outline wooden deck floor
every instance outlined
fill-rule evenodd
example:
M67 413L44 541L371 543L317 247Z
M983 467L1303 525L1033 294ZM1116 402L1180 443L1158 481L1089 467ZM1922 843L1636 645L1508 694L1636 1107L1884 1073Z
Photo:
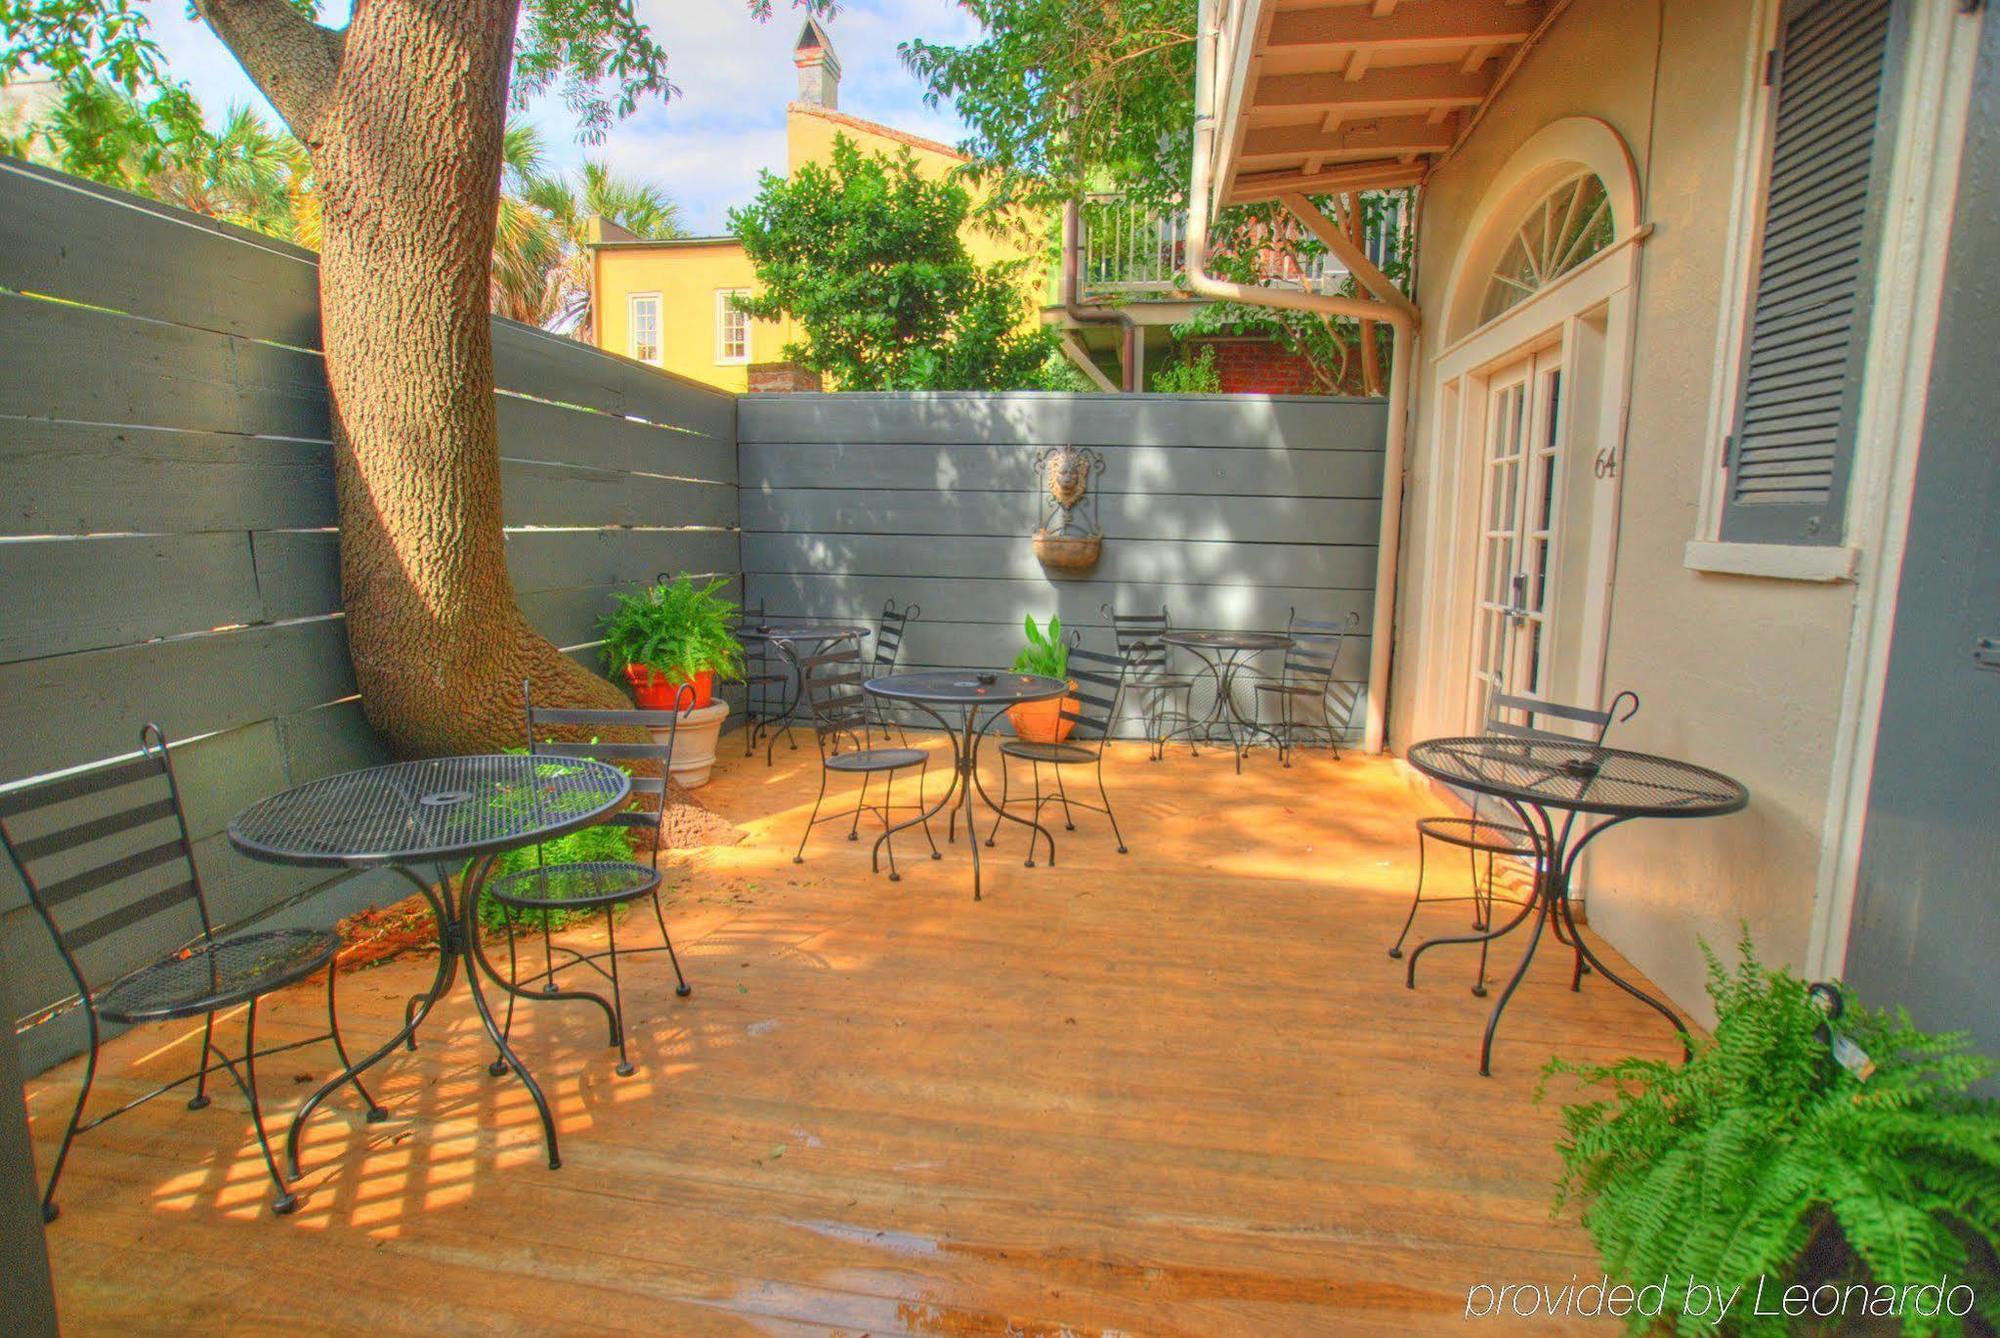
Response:
M421 1050L376 1070L391 1121L367 1126L348 1096L311 1127L299 1213L275 1219L245 1110L231 1089L198 1115L167 1098L87 1135L74 1154L49 1244L66 1328L75 1333L147 1330L998 1333L1402 1333L1459 1327L1472 1284L1592 1279L1599 1269L1581 1230L1549 1218L1557 1109L1531 1100L1545 1057L1672 1052L1659 1020L1601 983L1569 994L1565 956L1545 951L1508 1016L1490 1080L1474 1073L1482 1016L1464 949L1432 954L1416 993L1386 957L1414 871L1411 819L1428 803L1391 762L1313 757L1286 773L1264 754L1238 779L1221 753L1151 764L1122 749L1109 770L1132 853L1121 858L1095 815L1063 834L1056 868L1023 869L1017 828L990 858L985 902L972 903L963 852L906 861L901 883L868 875L866 847L828 825L800 867L789 862L817 770L781 745L775 769L731 758L705 796L750 837L688 859L673 921L695 995L676 999L664 958L642 958L626 979L638 1073L616 1079L600 1025L577 1004L530 1008L518 1039L561 1112L564 1167L547 1170L531 1105L513 1078L494 1079L463 987L430 1020ZM411 958L342 978L349 1037L383 1037L432 962ZM106 1102L189 1064L199 1027L151 1027L110 1043ZM329 1060L316 1046L268 1063L263 1077L274 1131ZM45 1166L79 1073L70 1063L29 1084L34 1130ZM322 995L301 989L266 1009L271 1036L307 1034ZM1438 933L1463 929L1456 906L1426 912Z

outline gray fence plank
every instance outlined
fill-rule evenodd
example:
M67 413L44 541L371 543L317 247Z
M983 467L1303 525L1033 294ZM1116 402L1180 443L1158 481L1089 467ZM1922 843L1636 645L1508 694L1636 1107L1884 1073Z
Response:
M1195 491L1236 496L1380 497L1383 458L1379 450L1290 451L1281 448L1239 449L1104 446L1106 468L1091 484L1097 494L1184 494ZM772 488L871 488L912 490L1021 492L1035 481L1034 452L1022 446L981 444L907 445L782 443L744 445L741 450L743 473Z
M319 348L318 273L314 253L256 233L114 189L13 160L0 160L0 287L62 298L165 322L307 348Z
M1036 525L1034 498L1026 493L918 493L804 489L764 490L747 482L741 498L741 526L746 533L773 531L839 534L928 535L947 542L969 535L1025 537ZM1310 543L1363 534L1373 536L1378 500L1124 495L1101 498L1098 515L1107 546L1121 539L1219 540L1253 536L1264 541Z
M729 483L736 482L736 450L729 440L593 411L502 394L497 399L501 455L515 458L552 460L574 465Z
M1299 585L1320 588L1369 588L1374 584L1374 545L1125 539L1105 543L1098 564L1078 577L1044 569L1025 538L963 536L944 544L933 538L764 533L742 534L742 567L752 573L842 573L859 576L926 576L1065 581L1076 579L1117 583L1166 583L1186 585Z
M495 318L493 326L497 386L505 390L559 403L591 406L609 414L646 419L733 442L735 438L736 401L731 394L571 340L511 321Z
M139 727L156 719L181 738L293 712L351 695L355 689L341 620L327 620L253 628L0 665L0 734L9 744L0 766L0 783L130 751Z
M927 394L814 394L746 396L739 411L738 439L743 442L861 442L917 444L954 441L1039 445L1045 444L1281 447L1294 450L1343 449L1362 441L1381 443L1387 427L1384 400L1265 396L1195 397L1156 395L942 392Z
M600 586L651 580L660 573L738 573L738 539L734 531L607 528L584 530L514 530L506 536L508 563L518 593L526 593L579 586Z
M1373 589L1337 591L1291 586L1193 586L1149 583L1065 582L909 577L874 577L756 573L749 578L750 599L765 598L768 613L873 620L889 597L961 623L994 623L1019 632L1024 615L1041 622L1055 612L1068 628L1102 627L1108 622L1099 611L1108 602L1124 611L1169 607L1176 626L1282 629L1294 608L1301 617L1334 620L1358 611L1365 626L1373 606Z
M596 641L599 637L599 622L612 610L615 594L641 589L652 580L650 574L641 580L622 584L524 593L519 598L520 607L536 630L558 646L571 646ZM729 579L720 594L734 602L740 598L741 582L729 573ZM601 673L603 669L592 660L591 667Z
M736 490L732 485L694 482L545 463L502 459L503 515L507 526L730 526L737 518Z
M0 535L27 535L307 528L333 525L335 517L330 446L316 442L0 417Z
M326 386L320 356L234 337L10 294L0 294L0 344L8 353L0 362L0 415L326 440L330 433Z
M221 532L190 535L120 536L0 542L0 661L13 661L100 648L265 619L247 534Z

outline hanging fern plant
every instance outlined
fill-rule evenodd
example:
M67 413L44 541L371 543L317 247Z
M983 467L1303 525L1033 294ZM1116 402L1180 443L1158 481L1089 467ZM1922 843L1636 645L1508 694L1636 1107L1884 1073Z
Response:
M1612 1279L1636 1288L1666 1281L1660 1316L1632 1314L1634 1332L1665 1319L1680 1333L1778 1333L1876 1329L1892 1314L1908 1333L1984 1332L2000 1318L2000 1107L1968 1092L1997 1069L1961 1035L1922 1034L1899 1009L1894 1015L1849 1005L1832 1021L1798 977L1760 964L1746 933L1733 973L1704 945L1718 1026L1686 1065L1631 1059L1600 1067L1551 1061L1546 1075L1568 1074L1613 1094L1565 1108L1557 1207L1575 1199ZM1787 1310L1786 1292L1802 1286L1812 1305L1839 1306L1834 1316ZM1720 1316L1715 1289L1736 1302Z

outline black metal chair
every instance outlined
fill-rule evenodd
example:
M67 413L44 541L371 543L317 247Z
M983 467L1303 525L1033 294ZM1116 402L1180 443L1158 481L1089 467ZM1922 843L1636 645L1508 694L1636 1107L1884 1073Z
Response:
M767 638L758 637L745 640L745 669L744 673L745 709L742 728L745 744L745 756L751 756L767 730L782 733L789 747L795 749L790 722L790 702L785 689L791 677ZM736 620L738 631L763 625L766 620L765 602L761 597L754 606L746 605L739 610Z
M872 747L874 723L862 685L865 679L860 651L852 640L844 640L819 655L797 659L802 686L812 718L822 766L820 788L793 862L800 865L811 834L818 822L839 820L845 813L818 816L831 774L859 775L862 781L850 822L849 841L858 840L858 825L862 811L879 812L886 832L892 823L894 775L913 766L919 770L919 797L915 807L923 810L929 753L918 747ZM870 779L877 774L884 775L885 795L881 805L866 804ZM891 881L900 881L891 840L887 841ZM933 859L942 858L926 822L923 826Z
M1191 698L1195 675L1173 671L1169 658L1169 649L1162 638L1172 628L1168 608L1164 604L1158 613L1127 614L1117 612L1110 603L1101 606L1101 613L1110 621L1119 654L1127 658L1129 670L1127 688L1138 698L1140 714L1148 723L1148 736L1154 745L1150 760L1158 762L1163 754L1163 742L1172 721L1185 723L1191 719ZM1179 711L1168 709L1177 696L1179 700ZM1190 738L1190 751L1195 751L1194 741ZM1139 655L1134 655L1135 648L1143 648Z
M1401 959L1404 944L1422 903L1473 902L1473 930L1481 933L1489 931L1497 898L1494 888L1495 859L1534 860L1536 851L1530 833L1511 817L1495 817L1485 809L1486 802L1476 796L1470 816L1435 816L1418 819L1419 871L1412 904L1398 938L1387 954L1393 959ZM1602 745L1614 723L1629 721L1641 706L1636 692L1619 691L1606 709L1585 708L1533 697L1495 692L1489 699L1485 733L1530 739L1585 740ZM1467 850L1473 889L1469 896L1423 897L1427 842L1433 840ZM1472 993L1484 998L1488 944L1482 943L1478 975ZM1582 735L1541 728L1537 720L1561 721L1584 727ZM1579 950L1575 955L1572 989L1588 969ZM1561 925L1555 926L1559 940L1564 935ZM1482 881L1480 856L1486 857ZM1522 904L1513 898L1504 898L1511 904Z
M618 957L665 950L673 963L680 998L691 994L667 929L659 893L662 881L659 858L666 841L667 785L679 715L675 710L600 710L539 707L533 702L531 684L523 682L528 751L535 756L657 765L658 775L631 775L632 793L657 797L656 809L632 808L609 817L606 824L653 833L652 848L648 859L548 865L539 846L536 865L491 879L484 893L505 910L510 981L502 982L510 997L502 1036L510 1036L515 996L531 997L525 986L544 980L541 997L604 1002L592 993L562 990L556 978L558 970L587 965L611 984L611 1043L619 1050L618 1076L628 1076L636 1070L628 1057ZM605 912L607 948L587 953L553 941L549 928L552 913ZM618 907L649 897L663 941L658 947L619 949L616 933ZM521 977L515 931L516 914L540 915L545 969L527 978ZM549 738L551 732L611 729L645 730L666 728L668 742L573 742ZM675 700L691 700L694 688L683 683ZM490 1067L497 1076L505 1067L497 1058Z
M1290 768L1292 753L1301 734L1309 740L1323 740L1338 761L1338 736L1349 727L1359 687L1339 682L1334 675L1345 637L1361 623L1359 612L1352 612L1341 622L1300 618L1292 611L1285 630L1295 643L1286 650L1280 679L1258 681L1255 685L1258 720L1262 726L1264 702L1273 699L1279 719L1266 727L1279 741L1281 764Z
M1033 819L1039 823L1042 807L1055 802L1062 806L1066 831L1075 831L1072 809L1101 812L1109 819L1120 855L1128 852L1104 783L1102 769L1104 751L1115 726L1130 666L1158 649L1157 644L1137 640L1125 655L1108 655L1083 648L1073 634L1068 657L1068 675L1078 688L1065 702L1060 717L1074 725L1070 739L1049 744L1009 739L1002 744L1002 796L986 846L994 846L1003 811L1009 806L1010 758L1029 761L1033 769L1034 801ZM1094 805L1068 797L1062 777L1062 767L1092 765L1102 804ZM1044 796L1041 787L1041 765L1052 766L1056 783L1055 793ZM1027 866L1033 867L1035 833L1030 830Z
M894 599L886 600L878 625L872 658L866 675L870 680L890 676L896 672L903 638L910 622L921 617L921 605L911 604L898 611ZM889 737L888 726L893 721L899 739L907 747L908 739L902 721L894 716L882 700L877 698L872 702L876 719L885 740Z
M83 1080L43 1196L43 1219L57 1219L56 1188L76 1136L192 1080L191 1111L207 1107L206 1078L220 1067L244 1093L276 1196L272 1210L289 1214L298 1202L280 1171L264 1126L256 1084L255 1059L330 1039L343 1068L351 1067L337 1024L333 960L341 944L335 932L300 928L217 935L194 854L168 741L157 725L147 724L140 733L141 755L0 796L0 837L77 991L74 1005L83 1008L89 1044ZM103 1022L123 1025L188 1019L204 1015L203 1047L195 1071L85 1122L83 1114L96 1074ZM259 1051L255 1043L260 998L304 979L327 967L328 1032ZM214 1042L216 1012L247 1004L241 1067ZM136 969L121 968L141 947L170 941L175 950ZM356 1079L372 1122L387 1115Z

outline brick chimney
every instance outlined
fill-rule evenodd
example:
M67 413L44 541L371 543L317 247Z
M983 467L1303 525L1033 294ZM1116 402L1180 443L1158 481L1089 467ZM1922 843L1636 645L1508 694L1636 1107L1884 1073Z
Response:
M817 19L809 16L802 27L794 49L794 59L798 74L798 101L830 109L836 109L840 67L829 37Z

